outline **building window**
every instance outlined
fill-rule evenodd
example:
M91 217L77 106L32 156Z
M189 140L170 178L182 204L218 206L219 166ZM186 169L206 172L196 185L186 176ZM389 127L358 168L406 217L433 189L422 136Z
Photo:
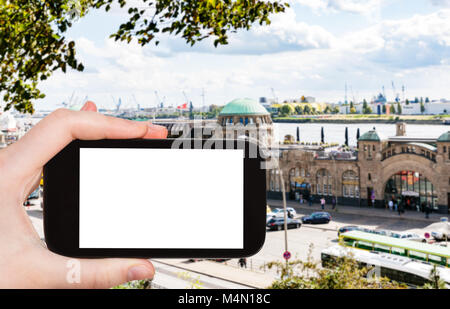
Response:
M445 146L443 146L443 152L446 153L447 149L447 147Z
M371 181L372 180L371 173L368 173L368 180Z
M359 198L359 176L353 171L349 170L349 171L344 172L342 178L343 192L343 197Z
M329 171L325 169L322 169L317 172L316 178L317 188L317 194L321 194L331 196L332 194L332 182L333 180L331 175Z

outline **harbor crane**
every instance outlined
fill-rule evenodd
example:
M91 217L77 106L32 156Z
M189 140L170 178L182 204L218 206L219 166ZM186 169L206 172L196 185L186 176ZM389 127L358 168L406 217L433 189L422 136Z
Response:
M163 108L164 106L164 97L162 102L159 96L157 91L155 89L155 96L157 101L156 104L157 102L157 107L159 108Z
M115 112L118 112L122 103L121 99L120 97L117 103L116 102L113 96L111 95L113 101L113 105L114 104L116 108Z
M399 102L400 102L399 92L398 94L395 87L394 81L391 81L392 85L393 92L394 96L394 101L398 103Z
M275 103L278 103L278 99L275 93L274 88L271 88L271 93L272 91L273 98L275 101Z
M139 112L141 110L140 105L137 101L135 96L136 95L132 94L132 97L135 103L136 103L137 109Z

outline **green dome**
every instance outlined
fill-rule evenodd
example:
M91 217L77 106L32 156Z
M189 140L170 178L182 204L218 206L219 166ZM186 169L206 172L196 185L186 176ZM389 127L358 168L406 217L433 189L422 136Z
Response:
M449 131L445 133L440 136L437 140L437 142L450 142L450 131Z
M222 110L218 116L241 115L269 115L269 112L260 104L254 100L247 98L242 99L236 99L228 103Z
M379 141L381 140L378 134L375 130L371 130L367 132L360 136L359 141Z

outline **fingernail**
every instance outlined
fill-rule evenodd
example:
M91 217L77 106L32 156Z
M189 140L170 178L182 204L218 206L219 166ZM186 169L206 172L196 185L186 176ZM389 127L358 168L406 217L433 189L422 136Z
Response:
M87 101L83 106L81 109L81 111L95 111L96 113L97 109L97 108L94 102L90 101Z
M138 265L131 267L128 271L128 281L140 280L147 279L151 279L153 276L153 271L150 267L143 265Z
M150 123L149 126L149 132L148 130L147 136L151 137L152 138L163 138L161 139L167 138L168 132L167 128L163 126L159 125L155 125Z

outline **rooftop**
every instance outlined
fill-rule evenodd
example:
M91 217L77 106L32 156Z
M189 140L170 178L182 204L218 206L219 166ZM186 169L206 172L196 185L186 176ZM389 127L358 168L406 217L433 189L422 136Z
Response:
M376 131L377 130L371 130L367 132L363 134L362 134L358 140L359 141L381 141L380 137Z
M219 115L220 116L243 115L269 115L269 112L260 104L256 101L252 99L248 98L244 98L242 99L236 99L228 103L222 110Z
M437 142L450 142L450 131L449 131L445 133L440 136L437 140Z

